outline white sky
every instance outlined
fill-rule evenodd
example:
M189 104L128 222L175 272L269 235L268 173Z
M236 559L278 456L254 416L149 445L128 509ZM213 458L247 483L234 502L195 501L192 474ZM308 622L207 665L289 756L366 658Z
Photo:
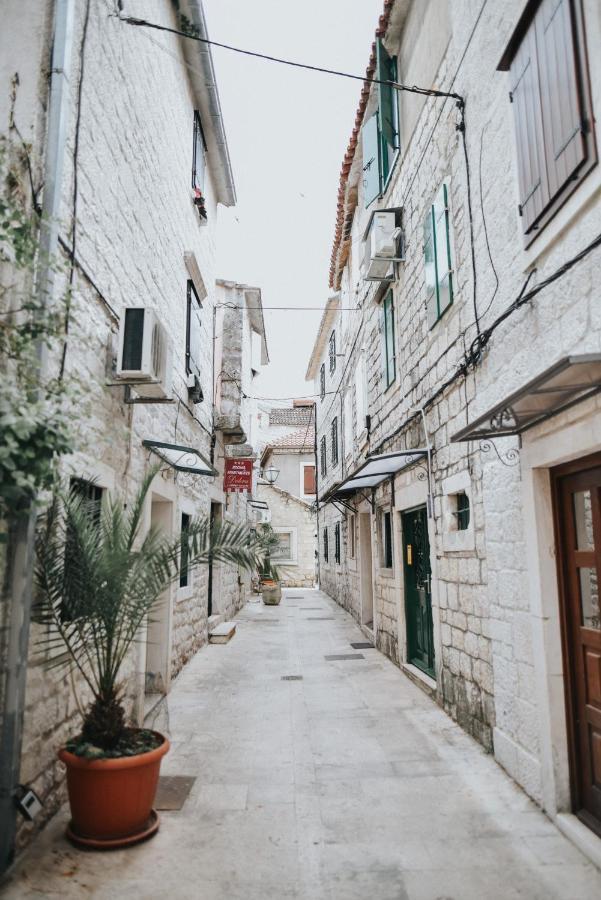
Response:
M339 175L359 100L361 82L297 69L212 48L238 199L237 206L230 210L221 208L218 241L218 276L261 287L264 306L324 306L329 293L328 274L334 229ZM382 0L303 0L302 4L277 0L203 0L211 39L293 60L361 74L365 72L377 22L383 6ZM270 363L255 381L257 395L271 397L299 396L311 391L304 378L321 313L300 311L265 312Z

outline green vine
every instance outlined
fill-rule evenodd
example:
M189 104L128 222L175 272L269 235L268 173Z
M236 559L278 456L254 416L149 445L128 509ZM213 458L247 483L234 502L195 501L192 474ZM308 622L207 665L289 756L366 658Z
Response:
M69 389L58 379L40 377L40 353L55 346L62 332L66 297L49 309L36 292L34 279L37 262L40 220L30 208L20 187L19 166L28 151L26 146L20 146L16 161L9 165L6 160L16 156L5 137L0 139L0 517L6 519L19 515L41 490L52 489L56 479L58 457L73 450L69 405ZM49 260L52 271L58 275L61 265Z

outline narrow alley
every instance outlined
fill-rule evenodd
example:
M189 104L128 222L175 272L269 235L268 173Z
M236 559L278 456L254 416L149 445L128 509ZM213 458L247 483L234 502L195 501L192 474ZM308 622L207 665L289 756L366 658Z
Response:
M237 617L237 635L226 645L208 645L190 661L175 684L154 724L169 736L172 746L162 768L162 776L185 775L196 779L181 811L161 812L162 826L154 841L108 854L78 852L62 837L68 809L57 816L18 863L3 895L7 900L33 898L201 898L205 900L289 900L348 900L369 897L385 900L529 898L583 900L601 896L601 874L558 830L485 751L375 648L352 646L367 643L351 617L320 591L290 589L276 608L249 602Z

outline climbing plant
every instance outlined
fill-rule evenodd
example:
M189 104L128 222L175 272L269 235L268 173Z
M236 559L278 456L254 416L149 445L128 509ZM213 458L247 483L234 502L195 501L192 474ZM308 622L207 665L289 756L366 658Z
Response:
M0 137L0 518L7 520L23 511L41 490L52 488L56 475L58 457L73 450L69 387L57 378L40 377L40 357L57 343L62 332L65 305L69 298L64 296L49 307L35 287L35 270L38 263L40 218L35 210L30 208L21 186L21 173L28 150L26 146L20 148L20 154L10 153L12 164L8 163L9 151L7 139ZM46 263L59 277L61 266L59 262L47 259Z

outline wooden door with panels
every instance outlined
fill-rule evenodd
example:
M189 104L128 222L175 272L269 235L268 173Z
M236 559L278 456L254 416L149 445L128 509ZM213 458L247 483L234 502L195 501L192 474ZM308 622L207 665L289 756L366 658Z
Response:
M601 555L601 454L559 468L553 472L558 565L562 627L562 640L566 678L566 694L573 810L584 823L601 835L601 622L600 599Z

